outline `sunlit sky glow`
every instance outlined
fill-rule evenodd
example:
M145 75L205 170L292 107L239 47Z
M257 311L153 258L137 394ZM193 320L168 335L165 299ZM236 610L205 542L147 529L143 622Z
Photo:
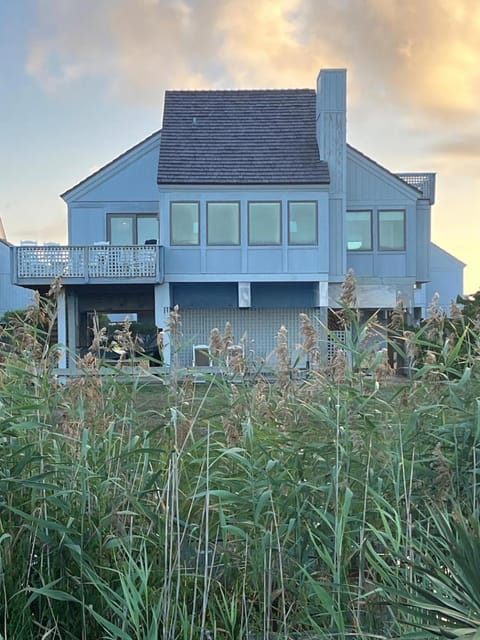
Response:
M9 240L66 241L66 207L59 195L95 170L161 127L164 89L225 88L284 88L313 87L320 68L344 67L348 69L348 142L392 171L437 172L437 195L433 213L432 240L466 263L465 292L480 289L478 201L480 194L480 2L474 0L227 0L0 0L0 214Z

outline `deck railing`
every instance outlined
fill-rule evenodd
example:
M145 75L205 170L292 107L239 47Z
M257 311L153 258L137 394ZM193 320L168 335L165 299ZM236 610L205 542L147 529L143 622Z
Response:
M129 246L113 246L22 246L14 247L14 278L17 283L36 280L40 281L51 280L60 277L67 281L89 282L94 281L123 281L131 279L146 279L159 282L163 276L160 258L163 253L163 247L155 245Z
M397 173L396 175L406 183L418 189L422 194L424 198L429 200L433 206L435 199L435 173Z

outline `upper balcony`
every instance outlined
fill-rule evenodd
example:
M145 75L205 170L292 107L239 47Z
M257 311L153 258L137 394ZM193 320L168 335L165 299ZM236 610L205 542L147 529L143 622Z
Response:
M406 183L418 189L422 194L422 198L429 200L430 205L433 205L435 201L435 173L397 173L396 175Z
M162 283L164 279L164 247L156 245L126 246L93 246L12 246L12 283L23 286L49 284L59 276L64 284L112 284L135 283Z

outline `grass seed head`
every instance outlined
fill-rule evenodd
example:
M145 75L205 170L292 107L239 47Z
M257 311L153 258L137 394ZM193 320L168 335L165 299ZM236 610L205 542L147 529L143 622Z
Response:
M211 354L214 359L218 359L222 353L223 349L223 344L222 337L218 328L214 328L211 330L210 337L209 350Z
M346 275L344 282L342 283L340 300L341 308L337 313L340 325L343 328L349 327L353 323L358 322L359 317L357 296L356 281L353 270L349 269Z
M390 316L389 322L388 324L389 328L393 330L397 330L401 331L404 328L405 310L403 303L400 299L395 306Z
M411 331L404 331L403 335L405 343L405 352L411 363L415 361L418 355L418 347L416 343L416 334Z
M389 363L388 358L388 352L387 348L382 348L378 362L374 372L375 379L379 384L386 381L388 377L393 374L393 370Z
M63 288L62 279L59 275L59 277L55 278L51 284L49 290L47 294L47 296L55 301L57 301L62 290Z
M316 348L318 340L318 335L308 315L300 312L300 332L303 339L302 349L305 353L309 353Z
M335 383L338 384L346 380L347 374L347 359L346 350L338 348L336 350L331 363L331 370L333 378Z
M349 269L347 273L344 281L341 288L341 296L340 301L344 306L356 309L357 305L356 281L353 269Z
M277 362L277 381L280 388L285 389L290 386L290 355L288 345L288 332L285 326L282 324L277 334L277 345L275 351Z
M452 300L451 299L449 311L449 316L453 321L457 320L461 320L463 319L463 315L462 311L458 305Z
M224 332L222 339L222 351L225 355L228 353L228 349L234 344L234 338L231 323L227 321L225 325Z
M426 321L426 329L425 334L430 341L439 344L443 341L443 334L445 318L445 314L439 303L440 297L437 291L433 297L428 309L428 317Z

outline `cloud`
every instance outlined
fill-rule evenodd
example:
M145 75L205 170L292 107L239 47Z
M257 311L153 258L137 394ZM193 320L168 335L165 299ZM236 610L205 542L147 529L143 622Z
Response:
M92 82L101 99L106 97L120 108L126 103L161 108L165 88L313 87L319 68L348 67L349 132L355 145L393 170L437 170L439 193L433 219L442 219L447 229L445 240L451 236L451 211L455 205L459 220L470 216L479 186L480 122L477 115L480 98L480 5L478 0L274 0L84 0L77 2L62 0L33 0L28 4L36 8L26 64L27 71L40 88L58 98L78 89L80 102L89 99ZM465 225L457 224L458 246Z
M431 150L436 154L446 155L450 157L455 156L460 158L480 160L480 132L467 132L467 134L441 139L432 145Z
M27 70L47 91L58 91L88 77L101 78L109 90L122 99L151 103L158 100L165 88L313 86L319 67L346 66L351 70L351 97L414 109L416 118L445 122L459 117L474 118L480 98L480 4L475 0L365 0L118 0L85 0L73 3L56 0L37 0L37 29L31 41Z
M106 0L84 0L80 3L66 3L59 0L37 0L38 26L31 42L26 71L48 92L63 91L77 81L94 78L102 80L106 89L116 97L131 102L157 104L165 88L170 86L195 88L209 85L211 80L203 71L219 50L213 35L208 33L211 27L208 23L209 1L202 2L203 10L199 13L180 0L117 0L113 3Z

